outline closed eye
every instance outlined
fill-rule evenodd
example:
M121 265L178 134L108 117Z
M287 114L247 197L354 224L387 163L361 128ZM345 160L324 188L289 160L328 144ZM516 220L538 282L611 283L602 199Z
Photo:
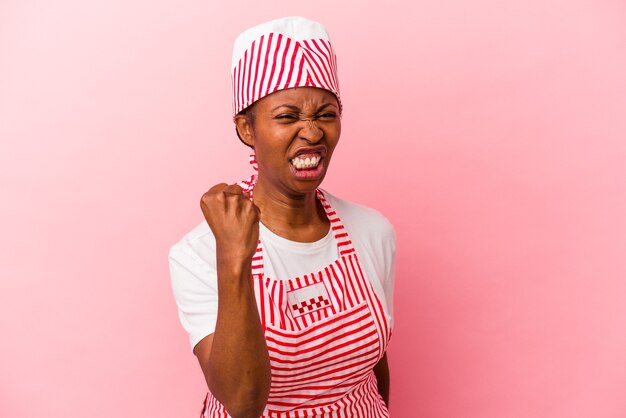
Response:
M329 112L322 114L318 116L318 118L327 120L332 119L334 119L336 116L337 115L333 112Z
M288 120L297 119L297 117L293 115L289 114L281 114L276 116L275 115L275 119L284 120Z

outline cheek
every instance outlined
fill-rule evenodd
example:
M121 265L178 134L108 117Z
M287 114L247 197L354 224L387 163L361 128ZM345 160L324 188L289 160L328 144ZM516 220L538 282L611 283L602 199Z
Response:
M258 138L256 143L255 150L259 163L268 167L282 165L285 161L290 142L288 134L284 129L273 129L270 135L264 135Z
M331 126L331 127L334 131L337 137L340 135L341 131L341 118L338 116L335 121Z
M339 140L341 132L341 125L342 124L338 123L328 128L327 133L327 138L330 144L331 143L331 141L333 146L337 144Z

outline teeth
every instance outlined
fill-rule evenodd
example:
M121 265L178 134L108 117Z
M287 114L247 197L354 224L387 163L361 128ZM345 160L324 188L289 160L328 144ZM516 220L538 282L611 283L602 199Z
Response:
M304 158L296 157L291 160L291 163L298 169L312 168L316 167L321 159L321 156L317 155L319 156L313 156Z

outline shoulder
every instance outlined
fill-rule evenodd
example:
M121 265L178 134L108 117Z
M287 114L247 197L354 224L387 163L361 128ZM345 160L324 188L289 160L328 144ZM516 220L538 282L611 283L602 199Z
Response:
M205 220L186 233L175 243L169 248L169 256L170 262L177 261L180 263L192 265L200 265L211 266L215 264L215 239L212 232Z
M395 244L396 233L394 228L390 221L381 213L375 209L356 203L340 198L325 190L322 190L325 197L337 213L340 218L351 235L357 235L368 240L380 240Z

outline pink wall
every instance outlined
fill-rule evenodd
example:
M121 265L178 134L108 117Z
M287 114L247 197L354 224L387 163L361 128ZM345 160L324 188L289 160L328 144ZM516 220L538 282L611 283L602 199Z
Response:
M230 119L229 70L231 42L240 29L282 15L301 14L326 23L338 51L345 112L343 136L324 187L344 197L377 207L395 223L399 238L395 331L390 350L392 381L391 409L394 417L466 418L616 418L626 416L626 220L626 7L623 1L577 0L371 2L317 1L290 7L279 1L241 2L176 1L60 0L55 2L3 0L0 6L0 190L1 251L0 262L0 417L197 417L204 391L204 381L178 320L169 282L167 255L168 247L201 220L199 196L215 182L237 180L248 174L247 153L235 137Z

